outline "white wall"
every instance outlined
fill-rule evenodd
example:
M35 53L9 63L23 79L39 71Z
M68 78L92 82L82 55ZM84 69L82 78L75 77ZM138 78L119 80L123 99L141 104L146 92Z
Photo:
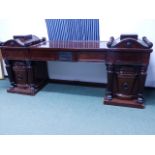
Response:
M5 41L12 38L13 35L21 35L34 34L38 36L39 37L47 37L47 33L46 26L44 20L45 19L22 19L18 18L20 19L6 19L0 20L0 41Z
M79 80L93 82L101 82L105 83L106 81L106 72L104 63L88 63L80 62L76 63L72 62L48 62L49 77L54 79ZM106 19L100 19L100 34L101 40L108 40L110 36L114 36L115 38L119 37L120 34L125 33L135 33L139 35L139 37L146 36L153 42L155 42L155 33L154 29L155 25L155 20L147 20L141 19L137 20L122 20L116 19L118 20ZM34 34L40 37L47 37L47 34L45 22L43 19L29 19L23 20L17 19L15 20L0 20L0 40L3 41L12 38L13 35L30 34ZM146 83L147 86L154 86L155 88L155 62L153 61L155 58L155 53L154 51L151 55L150 63L148 71L148 75Z

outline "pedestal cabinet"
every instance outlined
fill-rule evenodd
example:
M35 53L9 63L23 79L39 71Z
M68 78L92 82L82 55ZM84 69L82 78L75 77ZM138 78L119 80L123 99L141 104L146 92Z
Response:
M143 93L146 76L147 72L147 68L149 63L150 52L152 52L151 48L153 44L152 43L148 41L146 37L143 37L142 40L138 39L138 35L121 35L120 38L116 39L116 40L112 37L110 41L106 44L109 48L106 57L107 74L108 80L107 94L104 101L105 104L114 105L130 106L131 107L144 108L144 97Z
M21 61L17 60L5 60L6 66L6 67L11 84L11 87L7 90L8 92L25 94L30 95L35 95L38 90L47 82L48 77L47 70L47 66L46 62Z
M35 95L38 90L45 84L48 78L47 67L47 66L46 62L42 61L32 61L30 60L29 51L28 47L33 45L44 41L44 39L40 39L35 36L31 35L26 35L28 36L14 36L14 39L6 41L4 45L7 48L2 48L3 57L5 58L6 69L8 73L9 78L11 85L11 87L7 89L7 91L13 93L17 93L31 95Z

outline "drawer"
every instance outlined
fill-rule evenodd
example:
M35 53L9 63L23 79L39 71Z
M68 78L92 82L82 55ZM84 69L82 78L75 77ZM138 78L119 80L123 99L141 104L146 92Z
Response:
M122 52L124 51L120 52L115 51L113 52L107 52L106 62L108 63L119 64L133 64L131 65L135 64L134 65L138 64L136 65L148 64L149 58L149 56L150 58L149 53L139 53L135 51L135 53L133 52L124 52L126 51Z
M26 49L20 49L16 48L18 49L2 49L2 54L4 59L17 60L24 60L28 59L28 50Z
M2 54L4 59L19 60L25 60L29 58L28 51L27 49L16 49L12 48L14 49L2 49Z
M103 61L105 60L105 54L100 52L85 52L83 53L79 53L78 56L78 61L84 61L97 62L100 61L98 62Z
M41 60L39 61L53 60L58 60L59 57L57 52L42 50L30 50L30 56L31 60L39 60L37 61Z

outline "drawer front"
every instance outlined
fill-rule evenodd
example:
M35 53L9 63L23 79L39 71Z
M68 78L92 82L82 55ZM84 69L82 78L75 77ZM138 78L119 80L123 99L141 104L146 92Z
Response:
M31 60L39 60L37 61L41 60L39 61L53 60L58 60L59 56L57 52L50 51L44 50L40 51L42 50L30 50L30 56Z
M105 54L100 52L87 52L89 53L86 52L82 53L82 52L78 54L78 61L90 61L94 62L103 61L105 60Z
M27 49L2 49L2 54L4 59L19 60L25 60L29 58L28 51Z
M107 52L106 62L108 63L119 64L136 64L140 65L138 64L143 65L141 64L147 65L149 63L149 59L150 55L149 53L144 53L140 52L142 53L134 52L136 53L132 52L126 52L122 53L124 52L120 52L114 51L116 52Z

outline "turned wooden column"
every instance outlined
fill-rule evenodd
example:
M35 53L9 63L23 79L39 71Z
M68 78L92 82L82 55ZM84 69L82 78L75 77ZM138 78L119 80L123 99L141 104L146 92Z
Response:
M139 78L138 91L138 95L137 102L140 103L144 103L144 96L143 91L144 93L144 87L147 74L146 71L147 73L147 66L141 66L140 69Z
M114 71L114 66L111 64L106 64L107 74L107 81L108 79L107 87L107 91L106 96L108 100L112 100L112 99L113 95L112 97L113 93L112 95L113 89L113 81L114 75L113 77Z
M5 62L4 60L6 68L8 75L11 86L14 87L16 86L16 84L13 73L12 66L12 61L10 60L5 59Z

